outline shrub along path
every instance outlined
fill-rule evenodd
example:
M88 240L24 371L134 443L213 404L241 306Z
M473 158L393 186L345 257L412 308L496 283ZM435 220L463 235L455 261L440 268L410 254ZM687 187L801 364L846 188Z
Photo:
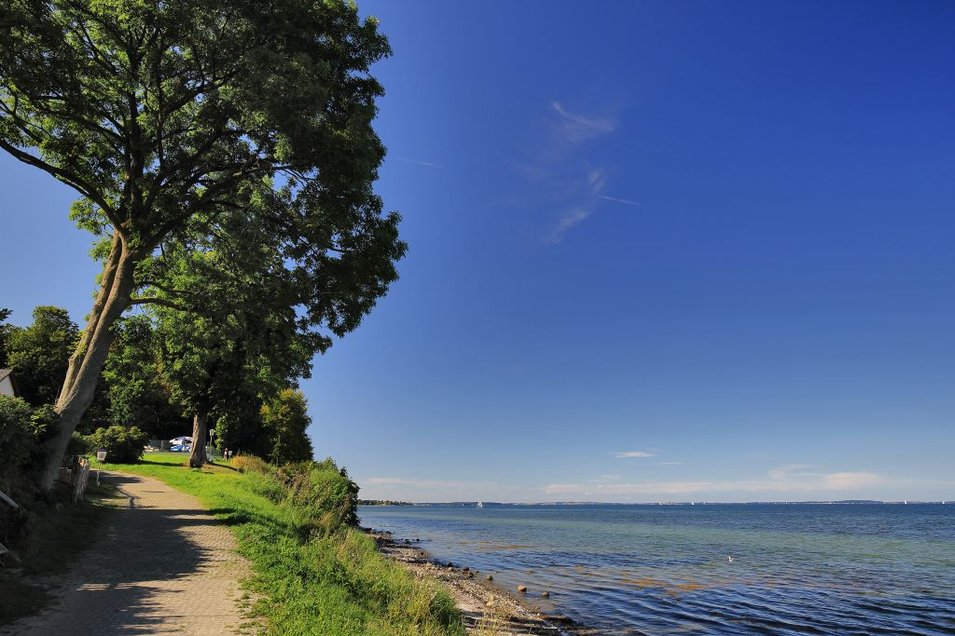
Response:
M4 634L153 634L158 633L201 634L228 634L240 631L242 620L239 580L249 574L249 564L235 552L235 540L228 527L214 519L196 498L182 493L157 480L120 473L104 473L102 479L118 488L125 499L119 501L122 507L109 515L93 546L81 556L67 575L55 581L54 605L37 616L27 617L0 630Z

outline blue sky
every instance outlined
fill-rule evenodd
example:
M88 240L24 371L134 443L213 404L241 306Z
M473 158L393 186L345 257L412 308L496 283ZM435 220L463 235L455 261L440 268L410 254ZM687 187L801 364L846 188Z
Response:
M390 151L377 188L389 208L400 210L410 251L400 265L401 279L360 327L320 358L303 388L309 398L316 452L339 459L361 485L363 496L412 500L607 501L821 499L955 499L955 80L955 5L943 2L602 2L441 3L365 1L361 11L379 18L396 54L374 70L386 87L377 128ZM78 322L89 308L96 269L86 255L90 240L66 219L71 192L3 155L0 160L3 259L8 268L0 301L23 324L36 304L65 305Z

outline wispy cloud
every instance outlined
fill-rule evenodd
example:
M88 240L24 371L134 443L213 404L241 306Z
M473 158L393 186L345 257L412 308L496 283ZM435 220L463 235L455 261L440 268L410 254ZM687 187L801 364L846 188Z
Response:
M370 477L362 480L362 484L380 486L384 485L393 486L397 485L402 486L412 486L416 488L452 488L494 485L494 482L479 482L444 480L427 480L411 478L387 477Z
M665 466L673 466L684 465L684 461L665 461L663 462L658 462L658 465Z
M863 488L879 485L886 481L882 476L868 472L841 472L824 475L823 480L826 488L839 491Z
M391 158L397 161L421 166L425 167L438 168L444 168L444 166L440 164L432 162L413 159L400 156L392 156Z
M647 458L652 457L656 455L656 453L649 451L637 450L639 451L631 451L615 452L614 455L617 458Z
M609 171L603 166L592 162L592 142L612 134L617 128L616 118L611 114L586 114L572 110L554 99L545 117L545 131L522 160L498 155L527 181L535 204L549 208L553 216L542 238L547 243L556 244L561 242L570 231L594 215L603 204L613 203L636 207L639 202L609 194Z
M777 481L790 479L794 477L808 477L815 476L815 474L807 471L813 467L807 464L785 464L773 468L768 471L768 476L772 479Z
M411 477L379 476L357 478L364 497L374 499L384 499L422 502L492 500L515 500L526 499L527 489L525 485L515 482L452 480L441 480Z
M625 199L601 195L599 198L606 201L614 202L635 207L640 207L641 203Z
M745 495L749 496L768 495L781 498L790 497L804 498L857 495L866 493L868 489L893 484L887 477L869 471L809 472L810 465L790 464L771 469L763 479L657 481L627 482L604 480L587 483L555 483L544 487L545 495L553 497L579 497L602 500L637 499L648 501L678 497L712 497Z
M594 210L587 206L583 206L570 209L565 211L558 220L557 224L545 239L550 243L556 243L560 242L569 230L583 221L593 214Z
M552 108L559 116L558 126L569 142L576 143L587 141L613 131L617 124L611 117L594 117L571 112L555 99L551 104Z

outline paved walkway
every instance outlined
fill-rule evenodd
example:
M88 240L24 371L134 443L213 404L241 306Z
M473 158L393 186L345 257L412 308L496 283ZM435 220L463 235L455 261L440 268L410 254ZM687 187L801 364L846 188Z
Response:
M0 634L65 635L158 634L166 633L212 635L237 633L243 621L238 603L241 592L238 581L248 573L248 564L235 553L235 541L227 527L214 519L195 498L179 492L157 480L117 473L103 474L102 479L116 486L132 503L114 512L107 518L95 544L79 558L68 574L57 578L56 602L41 614L23 619L0 630Z

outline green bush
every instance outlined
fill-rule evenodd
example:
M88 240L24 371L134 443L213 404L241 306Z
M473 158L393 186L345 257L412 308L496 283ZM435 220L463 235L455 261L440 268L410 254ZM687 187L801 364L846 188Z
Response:
M42 465L43 453L42 444L56 428L57 416L50 405L34 408L21 398L0 396L0 485L0 489L22 505L19 509L13 509L5 505L0 505L0 539L9 545L30 531L31 524L36 516L34 510L26 505L32 501L37 489L34 469Z
M347 527L356 527L358 523L357 508L359 487L349 478L346 470L337 466L330 458L321 462L305 461L277 467L253 456L241 456L232 461L232 466L242 472L255 473L259 478L254 481L254 488L257 493L286 508L305 537L329 535Z
M335 532L344 527L354 527L358 524L357 509L358 486L350 480L345 469L338 467L330 458L318 463L312 461L289 464L281 468L279 472L284 473L288 491L285 502L306 534L323 536Z
M22 492L27 486L27 474L32 472L30 469L39 462L42 456L41 444L56 427L58 417L51 406L46 405L34 408L21 398L0 396L0 456L3 460L0 464L0 490Z
M35 437L32 430L31 422L32 408L23 400L19 398L0 396L0 454L4 459L3 464L6 469L19 469L31 453L35 442Z
M107 461L117 463L134 463L142 457L145 445L149 442L148 434L136 427L129 428L118 425L114 425L107 428L100 428L86 438L87 445L91 452L102 450L107 451Z

